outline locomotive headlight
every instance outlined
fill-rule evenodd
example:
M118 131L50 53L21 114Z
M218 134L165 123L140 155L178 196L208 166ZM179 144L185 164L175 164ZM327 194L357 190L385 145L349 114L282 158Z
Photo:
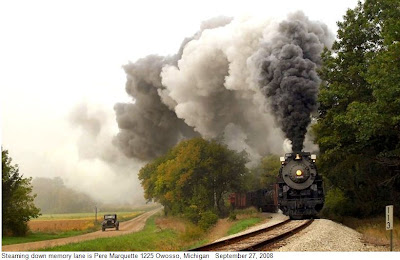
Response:
M300 176L304 173L300 170L297 170L296 173L297 176Z

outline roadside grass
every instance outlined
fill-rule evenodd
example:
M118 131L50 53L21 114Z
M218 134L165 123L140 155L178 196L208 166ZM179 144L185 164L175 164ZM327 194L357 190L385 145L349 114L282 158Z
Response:
M385 225L385 219L384 217L364 219L350 218L348 217L343 219L342 223L347 226L352 228L359 232L363 235L363 240L368 243L381 246L390 246L390 231L387 231ZM400 219L395 217L394 221L393 238L393 244L394 250L399 251L400 249Z
M8 245L24 243L41 241L68 237L75 236L91 232L96 230L91 230L81 231L74 230L70 231L55 233L48 233L38 232L28 233L28 235L24 237L3 237L2 240L2 245Z
M49 214L43 215L37 219L29 221L28 224L30 230L26 236L20 237L14 237L2 236L2 245L7 245L32 242L47 240L70 237L84 234L96 231L101 229L102 216L99 218L97 223L94 222L94 218L88 218L89 215L93 215L93 213L73 213L69 214ZM119 221L122 222L136 217L142 214L144 212L117 212Z
M238 233L262 221L263 219L259 217L254 217L256 218L243 219L236 222L230 227L227 233L227 235L230 235Z

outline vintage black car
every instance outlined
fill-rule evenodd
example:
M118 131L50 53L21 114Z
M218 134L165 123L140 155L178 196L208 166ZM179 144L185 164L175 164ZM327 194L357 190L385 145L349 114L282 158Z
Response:
M119 230L119 221L117 219L117 214L106 214L105 216L104 214L104 219L102 223L102 231L105 231L106 228L116 228L114 229Z

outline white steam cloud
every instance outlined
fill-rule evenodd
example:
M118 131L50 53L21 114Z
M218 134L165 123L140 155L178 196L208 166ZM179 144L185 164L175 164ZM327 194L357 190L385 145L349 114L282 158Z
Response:
M315 149L310 141L304 142L306 130L311 121L311 113L315 112L319 81L316 71L319 64L319 56L324 46L330 46L333 40L325 25L310 21L303 13L299 12L282 21L259 20L252 18L233 19L224 17L215 18L203 23L200 31L193 36L184 40L179 51L175 56L165 57L151 55L125 66L128 77L126 88L128 94L132 96L134 103L116 104L115 109L120 131L114 141L125 155L146 160L151 159L163 153L182 139L200 135L206 139L222 137L225 143L231 148L239 151L246 150L252 160L256 161L268 153L280 154L291 149L291 143L295 142L296 150L306 145L305 149Z
M68 181L72 186L89 194L95 199L104 203L111 203L119 205L127 204L140 205L144 204L143 192L137 177L137 173L144 164L144 163L134 158L129 158L125 156L112 144L113 134L113 130L107 126L111 125L107 121L112 118L111 112L100 106L85 102L81 102L74 107L69 116L69 120L72 126L76 128L79 132L79 136L77 140L78 156L74 161L73 167L69 167L69 171L73 172L81 175L82 180L89 180L91 181L77 182L75 178Z

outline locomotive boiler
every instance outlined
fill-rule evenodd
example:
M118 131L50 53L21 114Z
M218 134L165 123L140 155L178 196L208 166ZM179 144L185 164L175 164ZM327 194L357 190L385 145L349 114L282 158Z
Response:
M298 152L296 153L288 153L283 157L280 158L281 166L278 176L276 187L276 195L279 209L286 215L293 219L299 219L315 217L322 208L324 203L324 194L322 178L318 173L315 163L316 159L316 155L312 155L307 152Z

